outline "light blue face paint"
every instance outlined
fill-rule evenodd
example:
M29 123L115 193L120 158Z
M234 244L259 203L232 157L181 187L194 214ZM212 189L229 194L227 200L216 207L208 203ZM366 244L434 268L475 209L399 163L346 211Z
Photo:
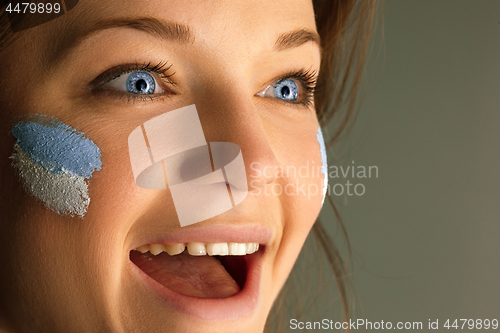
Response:
M77 131L73 128L60 122L53 118L44 116L37 116L33 121L25 122L20 122L13 127L12 132L18 143L21 150L25 153L36 163L42 166L52 173L57 174L63 174L66 172L76 176L81 176L85 178L90 178L93 172L101 169L100 150L92 141L84 137L83 133Z
M12 157L13 164L17 169L26 189L33 195L42 201L49 208L60 214L67 214L81 216L85 215L90 201L88 194L88 189L85 179L90 178L93 172L101 169L100 149L80 132L69 126L51 117L45 116L37 116L16 124L11 131L17 140Z
M323 194L323 198L322 205L323 205L326 195L328 187L328 171L327 156L325 143L323 135L321 129L321 127L318 127L317 136L317 140L320 146L320 150L322 163L321 172L324 176Z

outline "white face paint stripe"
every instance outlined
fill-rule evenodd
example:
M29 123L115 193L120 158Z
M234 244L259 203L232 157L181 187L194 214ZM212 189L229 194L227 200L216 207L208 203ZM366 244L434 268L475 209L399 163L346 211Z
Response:
M21 149L17 143L14 148L14 152L11 157L14 166L18 171L20 177L27 191L40 200L50 209L62 215L68 214L83 217L87 211L90 201L88 193L88 187L83 176L75 176L68 173L60 174L49 173L44 167L36 163L26 154Z
M317 136L317 140L319 144L322 163L321 172L324 176L323 193L323 198L322 205L324 204L324 200L325 200L328 187L328 171L327 156L325 143L323 135L321 129L321 127L318 127Z

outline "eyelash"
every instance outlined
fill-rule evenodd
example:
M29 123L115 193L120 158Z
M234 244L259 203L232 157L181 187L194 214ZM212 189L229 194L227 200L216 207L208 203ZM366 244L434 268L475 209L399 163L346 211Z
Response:
M155 101L164 96L168 96L172 94L152 95L133 94L116 90L106 89L101 89L103 85L123 75L137 71L143 71L157 75L161 79L168 85L174 86L177 84L172 80L172 76L176 73L165 74L171 69L172 64L168 65L168 62L160 62L154 65L150 62L141 64L137 63L133 64L116 66L100 75L90 83L91 88L90 91L94 93L101 93L117 95L121 98L126 97L128 102L137 100L144 101ZM301 69L297 71L291 71L274 80L270 85L275 85L281 81L289 79L295 79L301 84L304 91L302 98L298 101L287 101L281 100L281 102L298 106L310 107L313 103L315 90L317 81L317 72L312 70Z

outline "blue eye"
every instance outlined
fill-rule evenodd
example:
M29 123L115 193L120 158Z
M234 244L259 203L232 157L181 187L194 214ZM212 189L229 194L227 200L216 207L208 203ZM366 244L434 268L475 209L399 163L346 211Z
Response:
M121 74L117 77L109 81L102 86L112 88L114 90L126 92L133 95L147 95L160 94L165 92L157 82L154 76L150 73L146 71L134 71L130 72Z
M256 94L257 96L264 97L269 97L279 99L288 102L296 104L301 103L303 99L307 99L307 96L302 96L304 93L304 84L300 80L293 78L286 78L275 82L266 87L264 90ZM307 86L306 89L307 92Z
M274 88L274 93L275 97L286 101L293 101L297 100L299 95L298 91L298 87L297 85L293 80L289 79L285 79L277 83L275 87Z
M156 86L155 81L152 75L146 72L134 72L127 76L126 81L126 88L128 92L136 94L154 94Z
M308 108L314 104L314 95L317 77L317 72L311 69L307 70L303 69L296 71L292 71L276 79L263 90L254 95L256 96L277 99L278 99L289 104L304 106Z

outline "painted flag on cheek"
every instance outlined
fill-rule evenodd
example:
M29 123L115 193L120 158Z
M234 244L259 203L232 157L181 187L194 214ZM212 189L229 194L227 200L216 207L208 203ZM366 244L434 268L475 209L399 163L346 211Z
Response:
M10 157L13 161L13 165L18 171L27 191L43 202L47 207L62 215L66 214L80 216L84 216L87 211L90 201L86 180L90 178L93 172L101 169L100 149L89 139L73 128L51 117L45 116L37 116L29 121L18 122L11 131L17 141L14 147L14 154Z

